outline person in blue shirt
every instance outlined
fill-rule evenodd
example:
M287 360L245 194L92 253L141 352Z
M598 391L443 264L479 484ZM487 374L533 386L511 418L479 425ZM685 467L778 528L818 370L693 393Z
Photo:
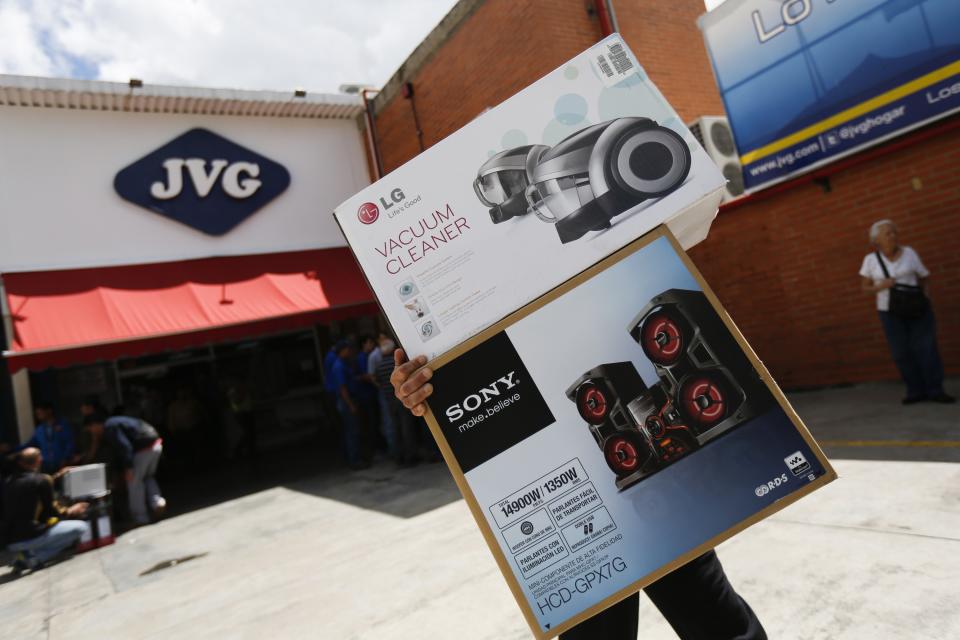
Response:
M57 418L52 404L47 402L40 402L35 405L34 412L37 423L32 438L17 449L35 448L39 449L42 455L42 472L48 474L54 474L67 464L75 452L75 441L73 431L69 424L65 421Z
M336 391L336 408L343 424L344 452L348 465L355 470L369 466L363 457L361 445L361 433L360 429L362 413L359 397L360 389L353 347L348 341L340 341L335 346L338 357L332 366L329 378L331 385Z
M325 378L324 384L325 390L331 394L335 395L337 390L332 378L333 367L339 357L337 349L339 342L330 347L324 358L323 365L324 376Z
M355 369L357 377L357 393L356 397L360 406L361 439L369 449L382 449L385 443L379 436L378 422L379 424L378 390L373 376L373 372L368 366L371 352L379 350L373 335L363 335L359 342L360 348L355 359Z
M323 385L324 389L323 398L323 407L325 416L330 428L338 431L341 427L339 417L339 413L337 407L337 389L333 379L333 367L338 358L337 347L337 343L333 343L323 358Z

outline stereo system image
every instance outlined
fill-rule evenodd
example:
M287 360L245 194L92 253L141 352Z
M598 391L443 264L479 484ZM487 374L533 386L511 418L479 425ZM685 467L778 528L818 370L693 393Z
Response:
M654 297L629 324L628 330L654 368L659 381L648 388L631 362L608 363L597 366L579 377L565 392L587 424L608 465L617 477L616 486L622 490L662 469L737 426L773 407L774 398L738 344L704 294L698 291L671 289Z
M663 197L679 188L689 173L692 161L690 150L680 135L646 117L623 117L585 128L567 137L552 148L544 145L527 145L506 150L493 156L480 167L473 186L477 197L489 210L491 220L496 224L531 213L542 221L553 225L562 243L574 241L591 231L599 231L610 227L612 219L646 200Z

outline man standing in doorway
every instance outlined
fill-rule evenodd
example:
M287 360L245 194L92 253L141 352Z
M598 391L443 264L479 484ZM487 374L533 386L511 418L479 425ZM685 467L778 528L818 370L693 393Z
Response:
M377 338L376 346L369 352L366 370L371 382L377 387L377 402L379 410L379 423L380 431L386 443L389 456L399 463L406 457L401 450L398 435L398 426L395 421L393 408L390 403L393 396L392 387L389 383L389 375L393 368L392 354L395 347L394 341L388 334L381 332ZM383 387L380 369L384 360L388 360L387 387Z
M336 404L343 426L344 449L347 462L351 469L358 470L369 466L363 458L361 444L361 408L358 401L357 393L358 382L355 364L354 349L348 341L339 341L336 346L337 358L331 370L331 377L332 385L336 392Z

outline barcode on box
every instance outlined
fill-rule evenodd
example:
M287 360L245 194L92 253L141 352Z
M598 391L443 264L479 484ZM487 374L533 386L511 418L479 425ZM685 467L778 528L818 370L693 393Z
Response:
M610 60L613 64L614 68L618 74L622 75L633 69L633 64L620 42L609 45L609 54Z
M622 40L614 38L597 45L591 52L591 60L600 79L604 85L609 87L617 84L630 74L636 71L636 66Z
M607 78L613 77L613 71L604 55L599 55L597 58L597 63L601 70Z

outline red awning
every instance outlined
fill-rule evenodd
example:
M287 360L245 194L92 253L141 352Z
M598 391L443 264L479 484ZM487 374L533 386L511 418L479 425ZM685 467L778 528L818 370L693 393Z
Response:
M23 368L38 369L195 346L223 340L243 338L376 311L373 296L348 248L193 260L169 263L43 272L5 274L3 278L14 328L12 348L6 354L11 372Z

